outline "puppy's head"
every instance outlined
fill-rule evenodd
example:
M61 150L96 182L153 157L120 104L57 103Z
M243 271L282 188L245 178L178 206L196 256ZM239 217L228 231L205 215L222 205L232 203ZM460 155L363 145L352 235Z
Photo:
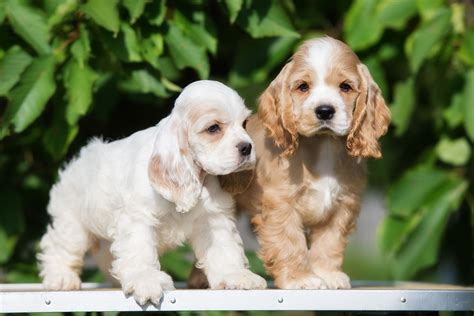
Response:
M154 150L149 166L149 178L155 190L168 200L174 202L178 211L187 212L198 202L204 178L207 174L214 175L223 175L242 170L252 169L255 164L255 152L252 141L245 130L246 121L250 113L240 96L232 89L216 81L202 80L188 85L182 92L176 101L172 113L159 124Z
M381 157L378 141L379 137L386 133L390 118L390 114L378 87L371 76L366 66L362 64L358 58L350 48L342 42L329 37L324 37L305 42L297 51L260 98L259 111L259 116L269 134L278 146L284 150L282 154L286 156L293 154L298 146L299 136L311 137L318 134L330 134L346 138L346 146L349 154L358 157Z

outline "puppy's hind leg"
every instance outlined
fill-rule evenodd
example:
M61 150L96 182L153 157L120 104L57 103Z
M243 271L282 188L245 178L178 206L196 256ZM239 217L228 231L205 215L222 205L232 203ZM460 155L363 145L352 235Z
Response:
M42 277L44 287L49 290L76 290L80 288L81 282L79 275L81 271L83 263L83 258L90 245L90 237L88 233L76 219L65 216L53 219L53 223L48 228L40 243L40 251L38 258L40 265L40 276Z

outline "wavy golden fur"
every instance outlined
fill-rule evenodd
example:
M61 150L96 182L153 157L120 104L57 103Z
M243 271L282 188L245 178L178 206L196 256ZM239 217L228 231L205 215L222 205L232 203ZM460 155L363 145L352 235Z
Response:
M379 89L367 69L349 47L340 41L327 37L323 37L305 42L260 97L258 113L247 122L247 130L256 147L257 165L252 177L235 175L221 177L221 182L230 190L239 192L249 184L245 191L236 195L238 208L250 212L260 246L259 254L268 273L274 278L276 286L280 288L328 288L333 289L350 287L349 277L341 270L348 236L355 227L360 208L360 198L365 186L365 157L381 158L381 152L378 140L387 130L390 120L390 114ZM239 186L238 190L232 189L232 182ZM323 109L333 109L325 115Z

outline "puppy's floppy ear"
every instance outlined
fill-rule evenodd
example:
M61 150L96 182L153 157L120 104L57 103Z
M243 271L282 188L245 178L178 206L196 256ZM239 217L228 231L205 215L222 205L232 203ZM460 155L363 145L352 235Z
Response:
M347 138L346 146L349 154L355 157L367 157L381 158L381 153L378 139L386 133L391 119L390 111L386 105L379 88L373 79L365 65L359 63L358 72L362 79L360 90L360 95L358 96L354 110L351 129Z
M233 195L240 194L247 190L254 176L254 169L250 170L245 170L233 173L226 175L219 176L219 181L222 189L229 193Z
M288 78L293 61L289 61L284 67L276 78L272 82L268 88L264 92L259 99L259 104L258 115L268 135L272 138L277 146L283 150L281 156L291 156L297 148L299 143L299 139L293 112L293 107L288 80Z
M172 114L159 123L153 153L148 164L148 173L149 179L153 188L166 199L176 204L176 210L182 213L187 212L193 208L198 202L202 188L203 182L203 177L200 169L194 162L190 154L185 128L177 116Z

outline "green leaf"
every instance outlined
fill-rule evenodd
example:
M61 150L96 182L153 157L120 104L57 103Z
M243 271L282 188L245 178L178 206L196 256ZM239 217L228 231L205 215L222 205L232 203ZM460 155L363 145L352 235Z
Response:
M417 12L417 6L415 1L411 0L383 0L378 3L376 8L376 12L377 20L384 25L398 30L404 27L408 20L414 16Z
M402 136L406 131L409 125L411 118L415 105L415 90L413 77L409 79L403 82L399 82L395 85L394 98L393 102L390 107L392 115L392 121L396 128L395 135Z
M380 247L384 254L389 257L393 257L407 241L410 235L420 224L423 218L422 212L419 212L408 218L402 218L394 216L388 216L384 219L377 232Z
M32 60L31 56L18 46L13 46L7 51L5 55L0 61L0 96L6 96L12 87L17 83L20 78L20 76L28 65L30 64Z
M465 5L460 3L452 3L451 6L452 13L452 17L451 21L453 26L453 29L456 34L461 34L465 32L464 18L466 13L465 12Z
M6 1L2 0L0 2L0 24L2 24L6 16L5 3L5 2Z
M380 61L378 56L374 56L372 57L368 57L370 58L364 60L364 63L368 68L375 82L376 82L380 89L382 93L382 95L386 95L388 91L383 65L381 63L381 59Z
M464 103L463 94L461 93L457 93L452 97L450 105L447 109L444 110L443 115L443 116L446 121L449 128L453 129L457 127L461 124L463 123L464 117L464 106L463 101Z
M465 76L466 80L464 87L463 97L464 111L464 127L468 136L469 136L470 140L474 142L474 69L470 69Z
M263 39L258 40L246 39L239 42L237 46L235 59L229 73L229 83L234 87L243 87L267 80L271 71L276 67L281 65L291 54L298 39L291 37L279 37L281 38ZM247 48L252 46L252 50ZM255 54L256 50L260 54Z
M294 28L289 17L282 6L279 1L265 0L261 0L257 1L251 1L250 5L244 6L237 18L237 23L241 26L254 38L270 37L274 36L301 37Z
M444 183L449 180L449 174L440 170L424 167L419 167L415 169L407 171L397 182L393 184L388 194L388 206L391 215L400 217L401 218L409 218L417 210L430 199L433 192Z
M6 263L12 254L19 236L24 230L25 225L24 222L24 218L22 208L22 199L19 193L13 190L3 187L0 191L0 204L2 208L0 212L0 264Z
M383 34L383 25L375 16L375 11L377 0L354 0L345 17L344 22L344 37L348 44L353 50L358 51L368 48L377 42Z
M205 46L209 52L215 54L217 50L217 42L216 33L211 23L210 19L207 19L205 14L201 11L194 11L189 19L177 10L174 15L174 22L181 30L185 35L193 40L196 44Z
M242 0L225 0L224 2L227 9L229 13L229 20L232 25L236 20L239 13L242 7L244 1Z
M161 78L161 82L165 88L169 90L174 92L178 92L178 93L182 91L183 89L179 86L166 78L167 77L162 76Z
M76 125L72 126L65 120L64 108L60 108L55 110L52 125L48 128L44 134L43 139L43 143L48 153L52 156L54 160L58 161L62 159L66 154L70 145L77 135L80 128Z
M56 88L54 77L55 63L52 55L40 57L34 60L31 64L25 71L22 76L18 85L10 93L11 98L5 113L4 119L4 123L1 133L0 138L8 134L10 125L13 124L15 132L20 132L24 130L41 114L50 98L53 94Z
M87 61L90 55L91 50L90 43L89 33L85 25L81 24L80 29L79 28L80 32L79 38L71 45L71 53L78 62L81 67L84 67L84 65Z
M77 60L71 59L66 66L64 72L64 85L66 89L66 97L68 102L66 106L66 119L69 125L73 126L77 123L78 119L86 113L92 101L93 85L97 77L96 73L87 65L81 67Z
M134 24L136 20L143 14L145 7L145 6L149 0L122 0L122 3L124 7L128 10L130 17L130 23Z
M175 25L170 23L168 30L165 36L165 41L169 49L172 58L178 69L183 69L188 66L195 69L198 73L200 78L205 80L209 75L209 65L204 46L195 44L193 40L185 36L181 30Z
M466 64L470 65L474 65L474 30L470 29L464 33L463 41L461 47L459 51L459 56Z
M437 12L431 19L417 28L408 38L405 44L405 50L410 62L410 67L415 74L423 62L428 56L432 50L451 30L451 11L446 8L440 8Z
M397 46L390 44L383 44L381 48L379 50L377 54L377 58L378 57L380 61L385 61L390 60L398 56L399 54L399 50Z
M108 53L115 57L115 56L122 61L129 62L137 62L142 61L141 53L141 49L139 39L137 35L133 29L128 25L126 23L122 23L121 28L122 32L119 33L118 36L114 36L109 32L100 32L100 40L104 42Z
M162 35L158 33L152 33L147 37L142 37L141 43L140 48L141 46L141 55L144 57L142 58L154 67L154 68L158 69L160 65L159 60L160 55L162 55L164 47L164 41Z
M8 0L6 3L6 13L9 20L14 31L33 47L38 54L47 54L51 52L51 49L49 45L49 29L45 18L41 11L37 10L18 0Z
M460 138L453 140L449 139L443 136L436 146L436 152L439 159L444 162L456 166L460 166L465 165L468 161L470 157L471 153L471 149L468 141L464 138Z
M439 8L444 6L447 2L444 0L416 0L416 4L418 8L418 11L422 17L424 21L431 19L434 15L436 15Z
M163 270L171 274L175 279L182 280L186 280L192 270L193 264L189 259L189 255L192 251L187 247L181 247L175 250L170 251L160 257L160 261Z
M7 283L39 283L41 282L37 265L33 264L15 263L9 269L8 273L5 279Z
M145 13L147 17L147 20L150 25L159 26L164 22L166 15L167 9L166 4L166 0L153 0L147 7L147 9Z
M131 76L127 79L120 82L119 84L120 88L128 92L133 93L151 93L159 97L168 97L169 95L166 90L163 84L156 78L146 70L136 70L131 72Z
M56 6L53 13L49 16L48 21L48 25L51 29L52 28L58 25L63 22L66 16L74 12L75 12L78 7L78 0L64 0Z
M140 53L140 45L136 34L132 27L130 26L126 23L122 23L121 25L121 29L123 34L123 42L127 51L128 55L128 61L134 62L138 62L142 60Z
M119 15L117 6L118 0L89 0L86 4L82 6L83 11L93 19L96 23L115 34L119 31L120 23Z
M397 279L409 279L414 277L417 272L424 268L430 267L438 261L438 253L442 236L448 221L448 217L451 212L457 210L467 188L469 183L458 178L452 177L448 181L443 184L431 201L424 206L422 211L424 218L417 228L411 235L408 240L395 256L393 267L394 274Z

